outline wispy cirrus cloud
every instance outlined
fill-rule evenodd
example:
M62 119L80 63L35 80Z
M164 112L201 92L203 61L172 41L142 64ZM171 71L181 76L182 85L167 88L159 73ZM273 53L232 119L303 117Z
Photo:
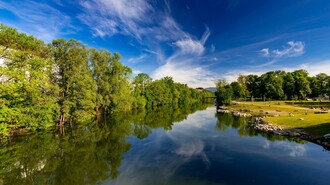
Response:
M111 0L93 0L89 1L80 1L80 4L84 10L84 12L78 16L82 22L89 26L92 29L94 36L98 36L103 37L108 36L110 37L116 34L121 34L130 36L143 44L147 44L146 41L151 42L175 40L183 37L187 34L181 30L175 20L170 15L168 10L156 8L151 2L144 0L129 0L125 1Z
M187 38L189 39L179 40L173 44L180 48L182 54L194 54L199 55L203 54L204 50L204 47L201 42L196 40L192 40L191 38Z
M201 55L203 54L205 49L204 46L211 33L208 27L206 27L206 30L203 35L201 39L199 40L194 39L190 37L184 38L186 39L179 40L174 43L174 45L178 46L180 49L179 53L182 55L190 55L188 54L195 55Z
M79 15L80 20L89 26L93 31L94 36L98 36L102 37L109 36L119 33L127 35L131 35L137 38L141 38L140 28L142 27L142 24L148 22L149 18L147 15L151 8L148 3L143 0L130 0L126 1L110 0L94 0L90 1L80 1L80 4L85 10L83 14Z
M145 61L152 53L156 57L159 65L153 72L149 72L153 78L158 79L167 76L172 76L174 80L182 83L186 83L191 86L198 86L207 83L214 87L214 80L209 78L211 72L207 70L207 67L200 64L198 59L204 55L205 51L205 44L211 34L210 30L206 25L206 30L203 35L199 39L187 32L185 32L172 16L169 2L165 1L163 6L158 6L160 2L156 2L144 0L130 0L126 1L108 0L93 0L91 1L80 1L80 5L84 8L84 12L78 16L82 22L89 26L93 32L94 36L99 37L110 37L119 34L131 37L145 47L144 51L149 54L143 53L139 56L128 59L128 62L135 63ZM164 48L164 45L172 47L172 52L168 52L168 48Z
M60 11L44 3L37 2L28 0L26 1L20 1L19 3L15 1L10 0L8 1L0 1L0 9L5 9L13 13L18 19L19 23L17 27L19 30L33 35L47 42L49 42L54 39L58 38L66 34L74 33L77 29L71 23L71 18ZM11 25L9 22L5 24Z
M141 62L149 56L146 54L141 54L140 56L136 57L129 58L127 61L130 63L137 63Z
M305 51L305 44L301 41L290 41L286 44L289 46L284 47L281 49L270 50L269 48L264 48L260 50L260 52L263 56L268 57L280 58L283 57L290 57L301 56Z
M174 80L184 83L188 84L193 87L205 87L214 86L214 82L215 82L218 75L211 71L207 69L208 66L201 65L196 62L201 60L205 50L205 43L210 35L211 34L210 30L207 28L200 40L189 38L182 40L180 40L173 44L179 48L173 54L166 59L165 64L159 67L153 72L152 76L157 79L166 76L172 76Z

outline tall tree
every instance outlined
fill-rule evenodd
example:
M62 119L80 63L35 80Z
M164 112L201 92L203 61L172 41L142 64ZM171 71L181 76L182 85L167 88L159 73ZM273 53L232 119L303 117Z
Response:
M291 100L294 99L295 95L295 80L293 76L292 77L292 72L291 74L290 72L286 74L283 79L283 86L284 94L286 95L287 99Z
M60 113L59 124L62 125L69 120L70 122L74 121L78 121L82 120L89 119L94 116L94 109L96 105L96 85L94 79L93 81L92 72L88 64L88 51L86 47L81 43L71 39L68 41L62 39L52 41L54 49L55 70L54 71L53 78L54 82L58 84L59 88L59 97Z
M145 108L146 104L147 104L146 95L146 89L151 82L152 82L152 78L148 75L144 73L140 73L134 78L133 83L133 95L134 97L133 108Z
M277 99L281 98L284 96L283 87L282 89L283 84L283 80L282 76L278 73L274 71L271 71L261 75L261 91L264 99L266 98Z
M246 82L246 87L251 97L251 99L252 101L255 97L259 97L260 95L260 91L261 81L259 76L258 75L250 74L251 75L247 75L246 81L245 84Z
M139 73L134 79L133 81L134 89L134 94L141 95L145 95L145 91L148 85L152 82L152 78L147 74L143 73Z
M110 76L112 68L111 67L112 62L111 53L103 49L99 51L95 49L90 49L89 54L89 59L91 63L91 66L93 75L93 79L95 80L97 88L96 107L96 112L97 116L99 114L99 110L102 110L104 114L112 107L110 107L111 101L110 96L112 88L112 84L110 83L111 79L111 76Z
M304 99L307 95L311 93L311 91L307 77L308 77L308 72L306 70L300 69L301 70L297 70L292 73L295 80L295 93L298 97L299 100Z
M318 82L319 94L319 96L323 96L327 94L329 90L328 91L329 86L328 81L329 76L328 75L324 73L321 73L315 76Z
M229 85L232 87L233 93L233 97L237 99L238 98L244 98L246 97L248 93L247 94L246 86L244 84L237 82L233 82Z
M131 86L130 82L130 78L129 78L132 72L132 71L129 67L125 66L118 61L121 57L118 53L114 53L112 57L110 76L111 91L110 95L111 103L111 110L114 111L121 111L130 110L132 105Z
M319 83L318 79L314 76L306 78L308 79L310 85L311 93L310 92L309 97L313 98L317 98L320 97L320 92Z
M226 82L228 81L222 80L218 80L216 83L216 89L217 87L216 95L217 103L220 105L229 105L231 104L231 100L233 95L233 92L231 86Z
M56 100L53 96L56 88L50 80L50 74L52 70L52 66L53 62L49 56L49 48L41 41L32 36L28 36L25 34L19 33L14 29L1 25L0 26L0 57L5 61L0 67L0 102L0 135L7 135L8 127L15 128L43 129L52 125L54 121L54 114L56 114L57 108Z

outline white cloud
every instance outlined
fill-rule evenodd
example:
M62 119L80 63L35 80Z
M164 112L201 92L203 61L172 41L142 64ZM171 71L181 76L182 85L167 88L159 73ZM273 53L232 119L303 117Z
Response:
M168 62L165 64L156 69L152 75L153 79L159 79L166 76L170 76L173 77L174 81L180 82L186 84L187 84L192 87L213 87L216 80L216 76L219 76L212 72L202 67L195 65L192 64L188 61L182 63L174 62Z
M209 27L206 26L206 30L203 35L200 42L201 42L202 45L206 45L205 44L211 34L211 32L209 28Z
M282 51L278 49L270 51L269 48L265 48L260 50L260 52L263 56L268 57L273 57L277 58L286 57L290 57L301 56L305 51L305 45L303 42L299 41L295 42L296 41L290 41L287 43L288 47L283 47Z
M125 1L111 0L100 0L84 1L80 0L80 4L83 8L84 12L78 16L82 22L89 26L92 30L94 35L102 37L108 36L112 36L116 34L120 34L132 36L134 38L142 44L146 44L146 42L152 42L156 43L160 41L167 41L175 39L184 38L186 35L179 27L175 21L170 15L168 10L154 9L152 2L144 0L129 0Z
M135 63L143 62L144 60L145 59L149 56L146 54L141 54L140 56L136 57L129 58L127 61L130 63L136 64Z
M155 51L148 49L144 49L144 51L145 51L152 54L157 55L161 55L161 54Z
M265 48L260 51L261 52L263 56L269 56L269 48Z
M174 43L175 46L179 47L179 50L178 50L165 59L165 64L157 68L152 75L153 78L158 79L167 76L171 76L176 81L182 83L187 84L192 87L207 87L214 86L214 84L218 75L213 73L204 66L197 63L202 59L201 55L204 53L205 49L204 45L210 35L210 31L207 26L206 29L201 39L202 40L196 40L191 38L191 37L184 40L180 40Z
M23 1L19 3L15 2L8 2L0 1L0 9L5 9L13 13L19 19L17 25L11 25L11 23L5 22L4 23L10 26L17 26L18 30L30 34L32 34L37 37L47 42L49 42L54 39L61 37L63 35L75 32L76 28L71 25L71 18L65 15L56 9L46 4L38 2L30 1Z
M94 0L90 1L80 1L81 6L84 8L84 13L78 17L92 29L95 36L108 37L118 34L130 36L138 42L142 46L146 47L145 51L150 53L155 54L156 60L161 65L153 72L151 76L156 79L166 76L172 76L174 80L192 86L214 86L214 80L209 77L211 72L207 70L206 67L199 64L199 60L205 52L205 45L211 33L209 28L206 25L206 30L200 39L199 39L182 30L180 26L171 15L169 2L165 2L164 6L155 5L153 1L141 0L134 1L132 0L127 1L107 0ZM133 63L142 62L147 56L144 54L128 59L128 62ZM163 44L173 46L173 52L164 51Z
M300 69L304 69L308 71L310 76L314 76L320 73L325 73L329 75L330 75L330 60L322 60L324 61L307 62L295 67L284 68L284 70L289 72Z
M208 27L206 27L206 30L200 40L197 40L193 39L190 37L176 41L174 44L179 47L181 51L179 51L180 53L180 55L190 55L188 54L197 55L201 55L203 54L205 49L204 46L211 33Z
M133 35L138 38L140 38L139 24L141 24L149 19L147 13L151 8L147 2L143 0L130 0L126 1L110 0L94 0L90 1L80 1L81 6L83 7L85 11L84 14L79 15L80 20L89 26L93 31L95 36L105 37L106 36L111 36L115 34L120 33L128 35Z
M187 38L189 39L180 40L174 43L175 45L179 47L183 55L184 54L194 54L199 55L203 54L204 50L204 47L201 42L196 40L192 40L191 38Z
M142 71L134 69L132 71L133 75L137 75L141 73L142 73Z

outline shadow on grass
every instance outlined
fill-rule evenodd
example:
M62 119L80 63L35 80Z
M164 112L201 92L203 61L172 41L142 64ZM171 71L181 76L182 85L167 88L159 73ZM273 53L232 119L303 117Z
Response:
M321 102L315 101L306 101L296 102L292 101L290 102L285 102L286 105L297 105L303 107L309 108L313 107L314 108L318 108L323 107L330 108L330 102L328 101Z
M330 133L330 123L322 123L324 124L315 125L307 127L302 128L298 128L296 129L301 129L305 131L308 134L316 138L318 138L324 136L326 134Z

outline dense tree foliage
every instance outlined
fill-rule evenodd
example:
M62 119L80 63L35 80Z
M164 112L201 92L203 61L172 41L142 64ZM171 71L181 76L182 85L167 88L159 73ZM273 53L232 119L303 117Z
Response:
M330 76L324 73L321 73L315 76L308 76L308 71L301 69L292 72L278 71L271 71L263 74L259 76L254 74L246 75L240 75L236 82L232 82L229 87L227 83L223 80L219 80L216 85L217 85L218 102L221 104L228 104L229 99L233 98L238 99L244 99L249 96L251 100L258 98L264 100L268 99L273 100L302 100L307 98L318 99L328 99L330 94ZM233 94L228 93L230 88ZM228 95L225 98L224 95Z
M145 96L147 101L147 107L172 106L179 106L188 105L192 103L206 101L206 98L215 96L212 92L206 91L199 91L195 89L190 88L185 84L175 83L171 77L165 77L159 80L156 80L149 84L146 88Z
M196 102L203 102L208 97L214 97L213 93L208 91L200 91L190 88L186 85L174 82L170 76L162 79L153 81L148 75L142 73L133 78L131 69L120 62L121 56L117 53L112 53L103 49L98 50L93 48L89 48L82 43L73 39L67 40L61 39L55 40L50 44L46 44L42 41L13 29L0 24L0 58L3 62L0 66L0 136L6 138L11 131L23 128L34 129L43 129L56 124L60 125L78 123L94 119L100 114L105 115L116 112L148 107L155 108L162 106L171 106L175 107L186 106Z
M0 24L0 56L4 63L0 65L0 136L6 136L11 129L28 127L32 129L42 129L51 126L56 120L58 109L57 101L55 96L57 89L56 84L51 82L51 75L53 62L51 58L51 51L47 45L31 36L20 34L14 29L6 27Z
M71 122L78 119L84 120L84 118L88 117L94 114L94 110L96 99L96 84L92 76L92 72L88 65L88 50L85 46L78 42L74 40L65 41L63 38L58 40L54 40L52 44L53 44L54 55L53 82L57 85L59 90L58 99L59 104L60 108L60 117L59 124L62 125L69 120Z
M216 87L217 89L216 94L216 98L219 105L227 105L231 104L231 100L233 95L233 90L232 86L228 84L225 80L218 80L216 83Z

